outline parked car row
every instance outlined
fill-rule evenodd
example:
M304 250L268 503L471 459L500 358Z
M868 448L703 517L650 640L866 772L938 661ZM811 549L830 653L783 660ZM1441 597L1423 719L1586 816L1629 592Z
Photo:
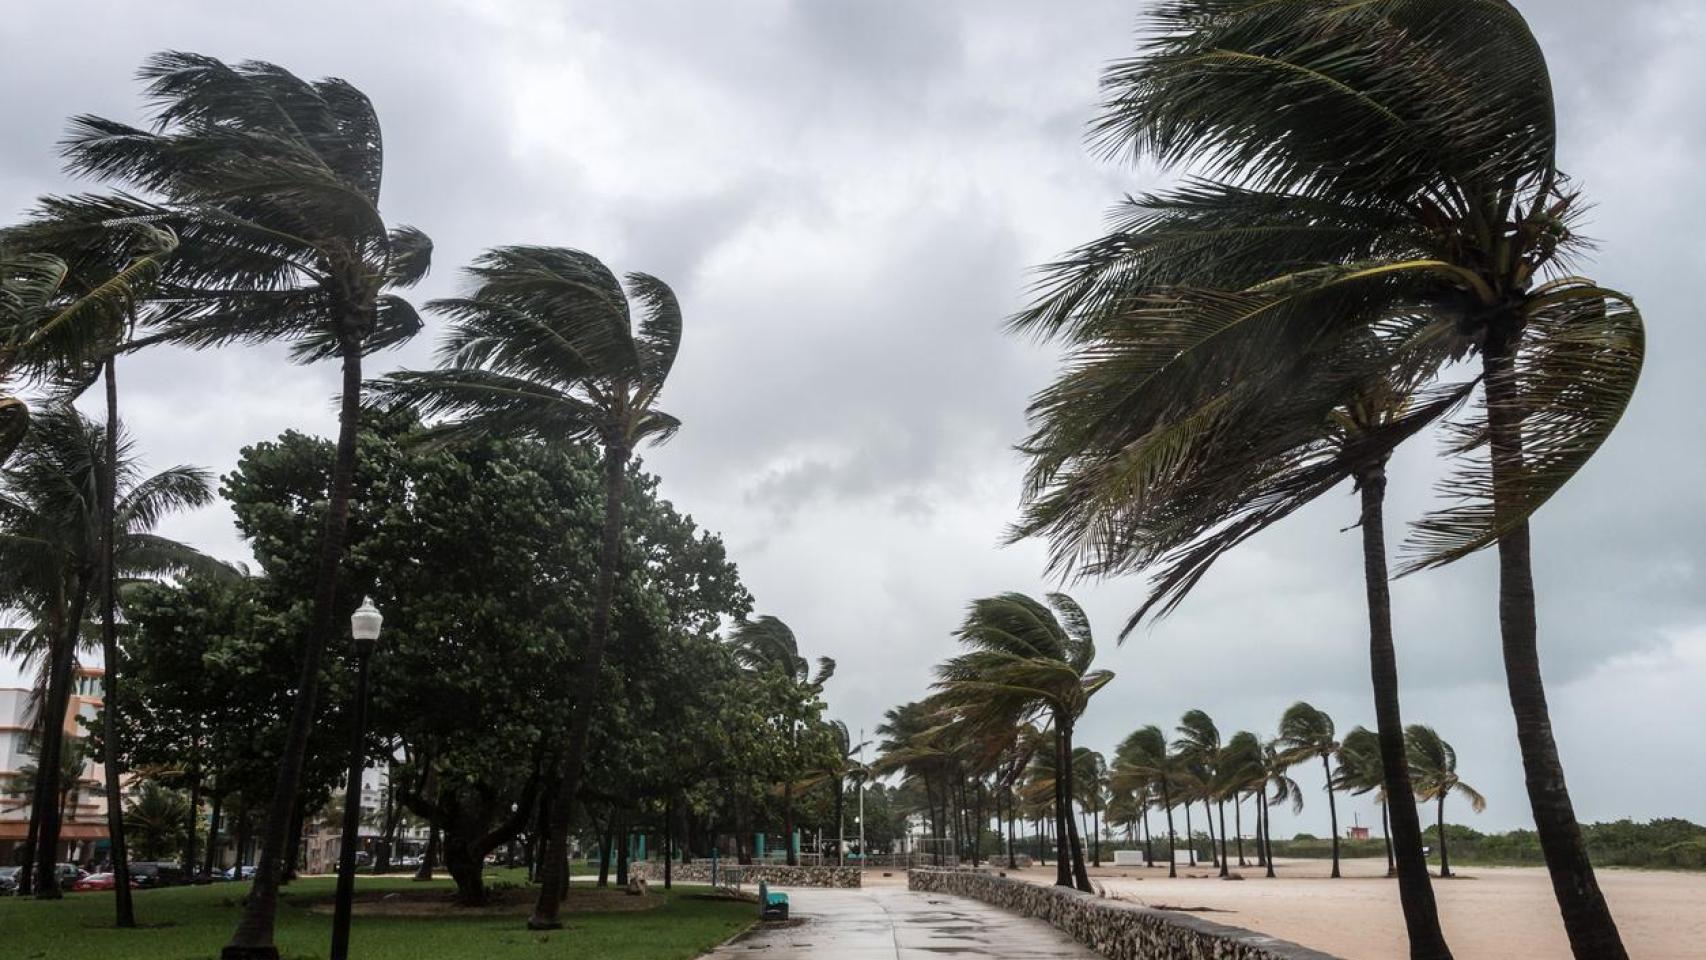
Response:
M181 885L190 881L177 863L140 861L129 864L131 887L140 889ZM91 873L69 863L57 864L57 874L61 888L70 891L89 891L112 890L116 882L114 874L109 871ZM20 880L21 868L14 866L0 867L0 896L15 896ZM243 874L244 878L253 877L253 867L246 867Z

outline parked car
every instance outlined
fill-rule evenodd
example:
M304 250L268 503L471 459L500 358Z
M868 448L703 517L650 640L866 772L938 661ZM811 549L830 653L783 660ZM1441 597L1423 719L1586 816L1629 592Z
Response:
M221 875L226 881L234 881L241 880L246 881L250 880L254 877L256 870L255 865L245 865L240 868L234 866L225 870Z
M189 882L179 864L170 862L145 862L130 863L129 869L135 886L147 888L182 885Z
M15 895L21 868L14 866L0 867L0 896L10 896Z
M116 875L112 873L96 873L83 876L71 885L70 889L76 892L99 891L111 891L116 885ZM130 882L132 889L140 886L138 878L132 875Z

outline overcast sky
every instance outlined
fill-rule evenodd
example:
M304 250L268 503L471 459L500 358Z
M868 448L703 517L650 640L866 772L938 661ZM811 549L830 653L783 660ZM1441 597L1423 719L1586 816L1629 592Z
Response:
M1028 269L1102 230L1105 211L1124 194L1166 183L1164 172L1097 162L1082 146L1102 64L1129 51L1141 2L807 2L438 2L241 4L159 1L149 4L16 4L0 22L6 136L0 143L0 212L21 213L38 194L69 189L53 147L73 113L139 119L137 66L162 48L275 61L304 76L340 75L370 94L385 125L387 218L420 226L436 241L435 269L418 301L454 290L459 267L485 247L516 242L571 245L671 282L685 306L685 340L664 404L686 424L671 445L645 455L668 497L726 540L760 606L793 625L807 653L837 658L830 712L868 733L888 706L920 696L970 598L1005 590L1046 591L1040 545L998 545L1018 506L1023 405L1052 376L1056 352L1002 334L1002 319L1022 304ZM1542 646L1557 737L1581 818L1706 817L1706 603L1702 379L1706 340L1696 293L1706 242L1701 234L1705 12L1691 0L1519 0L1548 50L1560 107L1561 161L1596 204L1586 229L1601 245L1585 270L1638 298L1651 331L1648 365L1635 404L1610 444L1534 525ZM1300 697L1330 711L1342 729L1372 722L1355 503L1348 489L1334 493L1227 558L1175 615L1117 647L1114 637L1143 590L1135 580L1073 585L1100 630L1103 664L1119 674L1081 724L1079 742L1108 752L1127 731L1202 706L1231 731L1272 732L1284 707ZM1490 555L1396 583L1394 597L1406 720L1432 723L1459 748L1461 774L1490 797L1486 814L1451 813L1485 830L1529 825L1499 653ZM228 472L241 446L292 428L332 431L335 366L288 367L281 349L155 354L122 365L126 417L150 465L193 463ZM1391 528L1428 505L1437 449L1423 442L1400 455L1391 480ZM164 531L229 559L248 559L224 504L168 521ZM1311 802L1295 828L1326 833L1318 771L1299 770ZM436 330L374 365L426 365Z

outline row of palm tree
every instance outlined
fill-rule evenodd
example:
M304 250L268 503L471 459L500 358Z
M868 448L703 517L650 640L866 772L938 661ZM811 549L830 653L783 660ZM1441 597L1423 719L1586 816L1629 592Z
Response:
M1238 864L1247 865L1242 848L1242 808L1245 800L1253 801L1258 863L1275 877L1269 807L1288 803L1295 814L1304 807L1304 792L1290 772L1295 766L1320 762L1329 811L1332 879L1342 877L1336 793L1374 794L1382 808L1389 874L1396 875L1387 809L1390 803L1377 735L1363 726L1354 727L1341 741L1335 738L1335 724L1329 714L1301 700L1284 711L1276 737L1266 740L1243 730L1222 742L1214 722L1202 709L1185 712L1170 743L1159 726L1144 726L1126 737L1117 748L1108 783L1114 799L1123 811L1122 822L1131 827L1142 825L1150 861L1154 859L1144 815L1153 806L1165 811L1169 852L1176 846L1172 809L1182 805L1188 816L1192 803L1202 803L1212 860L1223 878L1230 874L1225 805L1230 800L1234 809L1233 837L1238 838ZM1441 876L1451 876L1445 846L1445 798L1456 791L1468 796L1476 813L1485 808L1485 798L1457 776L1455 751L1429 726L1412 724L1406 731L1406 768L1417 799L1436 802L1441 849ZM1177 876L1176 862L1169 853L1169 876Z
M203 349L243 343L290 342L295 363L337 359L341 370L338 438L323 514L318 568L288 734L266 818L255 882L224 957L277 957L273 934L289 822L299 795L326 647L353 598L338 595L363 402L407 405L444 419L431 439L442 443L492 435L529 436L554 444L594 443L604 451L604 526L590 637L573 683L575 709L553 752L555 788L540 897L529 926L555 928L566 877L563 862L610 623L622 532L621 503L635 449L668 438L679 424L656 405L679 346L682 312L668 285L644 273L620 279L591 254L557 247L501 247L482 255L469 270L470 292L429 305L450 322L436 370L399 373L375 384L363 380L364 359L413 337L424 324L400 291L426 276L433 244L420 229L388 225L379 212L385 155L378 117L367 97L342 79L306 81L271 63L223 61L174 51L152 57L141 71L152 116L147 128L89 115L75 118L64 147L68 170L114 186L113 193L44 198L28 222L0 236L0 387L14 378L87 384L102 370L108 383L108 451L117 441L115 360L157 342ZM35 586L35 597L59 600L62 623L81 624L92 591L102 596L108 705L119 673L113 638L120 564L97 533L84 540L83 581ZM99 451L89 451L79 505L91 523L104 515L110 530L122 520L110 495L102 512ZM10 447L29 444L33 426L24 400L0 395L0 434ZM48 717L64 698L70 640L50 654ZM123 872L122 820L116 795L109 804L115 860ZM134 924L121 874L119 924ZM109 750L109 791L121 782ZM20 456L11 471L31 470L34 461Z
M1107 67L1093 139L1106 154L1175 165L1193 175L1181 187L1126 199L1109 233L1044 268L1034 304L1014 319L1014 328L1067 346L1066 370L1033 401L1025 513L1012 536L1046 538L1056 573L1097 577L1140 571L1153 576L1150 596L1125 629L1176 607L1225 553L1347 481L1358 494L1377 740L1412 958L1449 959L1423 857L1400 710L1384 517L1387 463L1397 446L1432 427L1445 431L1453 470L1442 488L1449 505L1417 521L1404 573L1443 566L1489 546L1497 548L1499 635L1530 805L1568 937L1577 960L1621 960L1627 956L1585 850L1552 732L1540 670L1529 520L1601 447L1626 408L1642 368L1645 332L1632 299L1571 271L1587 244L1575 229L1585 203L1558 164L1555 107L1545 58L1526 21L1508 0L1317 0L1283 5L1251 0L1170 0L1151 7L1138 53Z

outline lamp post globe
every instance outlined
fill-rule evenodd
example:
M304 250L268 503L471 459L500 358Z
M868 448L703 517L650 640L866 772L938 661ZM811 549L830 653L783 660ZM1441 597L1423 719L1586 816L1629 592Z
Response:
M351 707L351 745L339 863L330 959L348 960L356 854L359 838L362 784L365 756L366 713L368 697L368 664L383 625L383 616L370 597L366 597L351 617L352 652L356 661L357 677L355 692Z

